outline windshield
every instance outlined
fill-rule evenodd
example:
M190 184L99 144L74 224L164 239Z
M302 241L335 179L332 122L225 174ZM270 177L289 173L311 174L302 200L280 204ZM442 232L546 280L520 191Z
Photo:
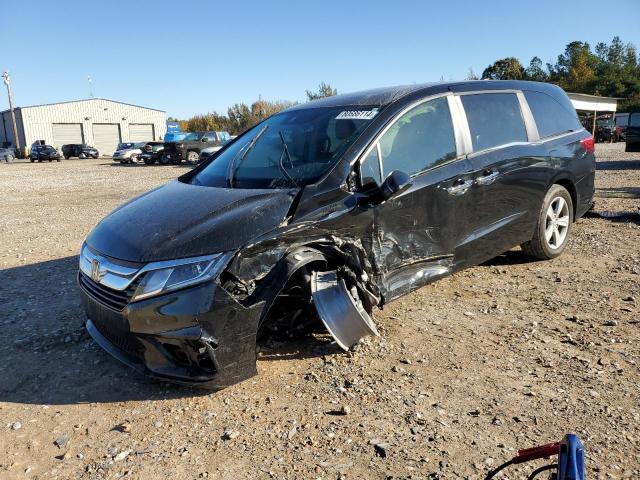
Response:
M183 133L166 133L164 137L164 141L167 142L172 142L179 141L185 138L187 134Z
M200 139L202 135L198 133L188 133L184 138L183 140L186 141L197 141Z
M343 106L291 110L273 116L251 129L221 153L191 179L191 184L216 187L251 188L286 188L314 183L333 167L348 147L377 114L377 108L362 106Z
M118 145L117 150L121 150L134 148L133 147L133 143L121 143L119 144Z

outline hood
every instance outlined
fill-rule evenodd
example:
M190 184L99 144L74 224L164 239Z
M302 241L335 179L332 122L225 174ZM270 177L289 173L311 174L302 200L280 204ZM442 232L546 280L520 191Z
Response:
M233 189L195 186L175 180L165 185L142 195L118 208L102 220L88 236L86 242L93 249L102 254L113 258L134 262L147 262L195 256L238 249L252 239L278 226L285 219L298 189L278 190Z

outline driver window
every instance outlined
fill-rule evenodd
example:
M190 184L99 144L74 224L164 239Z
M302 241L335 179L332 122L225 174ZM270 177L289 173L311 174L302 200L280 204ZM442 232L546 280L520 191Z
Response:
M455 137L448 104L446 97L442 97L420 104L400 117L385 133L380 140L384 178L396 169L412 175L456 158Z

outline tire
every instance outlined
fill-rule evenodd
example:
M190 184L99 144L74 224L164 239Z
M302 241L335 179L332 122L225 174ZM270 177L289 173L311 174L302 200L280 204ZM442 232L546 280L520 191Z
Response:
M48 159L48 161L50 164L53 160L52 159Z
M57 162L61 162L61 159L59 158L56 159Z
M80 153L79 155L79 159L85 159L86 157L87 156L83 153Z
M156 161L155 159L151 157L149 158L145 157L144 159L144 163L147 165L153 165L157 162Z
M35 159L31 158L30 157L30 162L33 163L34 163Z
M71 157L66 155L63 157L67 160Z
M198 152L193 151L189 151L187 154L186 162L190 165L194 165L198 164L199 156Z
M550 188L545 196L538 218L533 238L520 246L527 256L538 259L547 260L558 257L566 248L571 230L574 216L574 205L570 194L562 185L555 184Z
M160 157L160 161L159 159L160 164L165 165L169 164L170 163L166 155L164 154L163 153Z

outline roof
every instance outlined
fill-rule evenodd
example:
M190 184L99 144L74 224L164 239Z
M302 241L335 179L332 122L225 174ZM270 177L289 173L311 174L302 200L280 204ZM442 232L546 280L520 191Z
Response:
M370 105L382 106L387 105L410 93L436 85L435 83L429 83L427 84L419 84L395 86L379 88L331 96L296 105L290 108L290 110L305 108L329 107L351 105Z
M426 96L448 90L459 91L510 89L532 89L546 91L558 89L555 85L539 82L508 80L471 80L469 81L460 81L438 82L387 87L337 95L316 100L292 106L288 110L323 107L365 105L382 107L390 104L410 94L419 92Z
M159 112L166 113L166 111L148 107L113 100L99 97L93 97L95 98L81 99L62 102L57 102L42 104L31 105L19 107L15 107L14 110L38 107L57 105L63 104L74 103L89 101L99 100L126 105L134 107L157 111ZM0 114L8 112L8 108L7 110L1 111Z

